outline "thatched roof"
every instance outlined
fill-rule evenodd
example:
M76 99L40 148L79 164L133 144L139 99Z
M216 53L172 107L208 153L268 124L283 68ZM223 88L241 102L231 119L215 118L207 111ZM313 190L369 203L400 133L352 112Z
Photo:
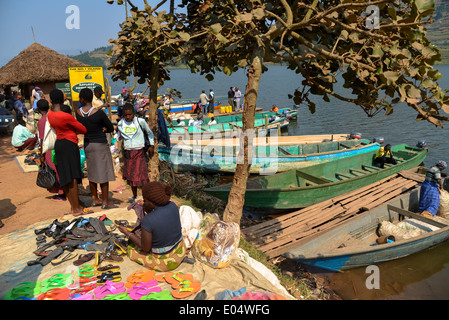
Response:
M34 43L22 51L15 57L0 69L0 86L5 86L25 84L43 83L48 82L65 82L69 80L68 67L77 66L88 66L79 61L70 58L44 46Z

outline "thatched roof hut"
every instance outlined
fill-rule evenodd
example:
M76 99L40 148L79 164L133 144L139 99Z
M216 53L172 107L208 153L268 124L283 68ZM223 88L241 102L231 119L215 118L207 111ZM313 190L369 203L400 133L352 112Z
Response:
M47 93L56 87L55 83L69 82L68 67L79 66L88 66L79 61L70 58L44 46L35 42L27 48L22 51L15 57L0 69L0 87L19 86L25 91L30 91L35 84L43 89L44 93Z

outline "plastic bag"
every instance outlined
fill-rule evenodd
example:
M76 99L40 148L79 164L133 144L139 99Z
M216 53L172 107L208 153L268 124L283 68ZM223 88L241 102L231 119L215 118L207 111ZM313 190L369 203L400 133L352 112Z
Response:
M240 229L237 223L227 223L219 220L211 215L206 214L204 219L201 222L197 240L193 243L192 252L195 258L214 268L223 268L229 266L237 248L238 248L240 237Z
M441 191L440 189L440 202L438 210L437 215L442 217L446 219L449 219L449 194L446 190L442 189Z
M42 163L39 169L36 181L37 186L47 189L49 189L56 186L57 184L56 172L49 166L45 163Z
M200 224L202 219L202 215L201 212L197 212L189 206L184 205L179 208L182 231L184 242L187 248L191 248L194 242L197 238Z
M419 236L422 232L418 229L410 228L408 229L402 228L388 221L382 221L378 232L380 236L387 236L392 235L395 237L396 241L406 239L408 239Z
M42 152L44 155L47 151L55 149L54 148L54 147L56 140L56 133L54 129L51 126L47 118L44 131L44 137L42 143Z

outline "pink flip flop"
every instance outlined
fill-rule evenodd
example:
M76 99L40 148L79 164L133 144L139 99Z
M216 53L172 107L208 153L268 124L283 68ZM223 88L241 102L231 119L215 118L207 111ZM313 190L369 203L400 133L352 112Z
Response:
M131 299L136 300L140 300L141 298L142 297L147 295L151 293L157 293L162 291L162 288L155 286L159 283L155 280L150 280L152 281L144 282L138 282L134 284L132 288L128 290L128 294Z
M124 287L124 283L120 282L113 282L109 280L107 280L103 286L98 287L94 290L95 298L95 299L99 300L103 298L104 296L114 294L122 293L126 291L126 288Z

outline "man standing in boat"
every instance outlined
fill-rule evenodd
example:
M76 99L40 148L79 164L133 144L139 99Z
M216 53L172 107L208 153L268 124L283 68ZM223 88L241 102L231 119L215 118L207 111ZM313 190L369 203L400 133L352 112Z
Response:
M234 95L235 111L240 111L240 103L241 93L238 87L235 87Z

